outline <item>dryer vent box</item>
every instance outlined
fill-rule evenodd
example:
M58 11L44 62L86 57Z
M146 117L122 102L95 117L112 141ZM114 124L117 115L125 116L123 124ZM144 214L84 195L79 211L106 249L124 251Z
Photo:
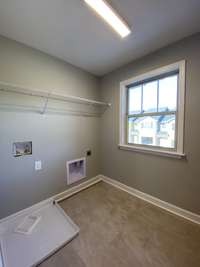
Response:
M71 161L67 161L66 165L67 169L67 184L71 184L76 182L86 177L86 159L84 158L79 158L81 159L76 159Z

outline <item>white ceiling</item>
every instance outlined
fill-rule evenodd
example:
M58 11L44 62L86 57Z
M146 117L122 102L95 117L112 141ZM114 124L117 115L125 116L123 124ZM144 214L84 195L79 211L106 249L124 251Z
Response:
M0 34L62 59L94 74L100 76L117 68L124 64L184 37L200 31L200 0L113 0L109 1L112 5L130 25L133 33L125 39L122 39L87 6L83 0L0 0Z

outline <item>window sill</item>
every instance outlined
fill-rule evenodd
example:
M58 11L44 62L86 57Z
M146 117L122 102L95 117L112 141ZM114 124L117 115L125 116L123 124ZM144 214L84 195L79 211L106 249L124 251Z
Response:
M169 151L159 150L148 148L142 148L129 145L121 144L118 145L119 149L124 150L133 151L141 153L150 154L159 156L175 158L180 159L186 158L186 155L182 153L175 152Z

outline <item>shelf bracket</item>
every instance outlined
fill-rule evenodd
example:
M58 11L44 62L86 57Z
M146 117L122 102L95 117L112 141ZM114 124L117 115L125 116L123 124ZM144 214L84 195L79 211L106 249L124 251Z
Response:
M51 96L51 92L49 92L45 100L43 109L42 110L40 113L43 115L44 115L47 109L50 96Z

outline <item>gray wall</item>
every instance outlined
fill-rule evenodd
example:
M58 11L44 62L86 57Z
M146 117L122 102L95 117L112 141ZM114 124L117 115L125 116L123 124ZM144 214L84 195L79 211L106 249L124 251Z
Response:
M200 214L200 143L199 145L200 131L199 117L200 111L200 34L198 34L169 46L119 69L108 75L102 79L102 99L109 101L113 104L111 109L108 109L102 118L101 131L101 170L103 174L144 192L181 207ZM186 74L186 98L185 121L185 136L184 143L187 160L181 160L138 153L127 151L118 150L119 136L119 83L124 80L168 64L178 61L183 59L186 60L187 67Z
M20 96L0 93L0 218L27 207L66 189L66 173L65 166L66 160L84 156L87 149L92 149L92 156L87 158L87 178L92 177L101 173L163 200L200 214L199 196L200 188L199 140L200 132L199 119L200 105L200 92L199 88L200 80L200 34L167 47L132 63L102 78L101 83L101 97L100 95L100 80L79 69L40 52L4 38L0 36L0 81L18 84L24 87L36 88L44 90L52 89L61 91L65 93L95 99L101 99L112 103L112 107L106 110L102 118L92 117L74 116L65 114L64 109L69 108L74 110L82 109L92 111L85 107L51 101L49 106L57 109L43 116L36 111L40 110L43 104L43 100L37 98ZM180 160L120 150L118 149L119 129L119 82L145 72L174 62L185 58L187 62L186 83L186 105L185 128L185 139L184 143L187 160ZM33 156L14 158L12 154L12 142L17 141L33 141ZM43 167L42 171L34 172L34 160L42 160Z
M43 104L43 100L30 97L25 97L0 93L0 190L0 218L27 207L39 201L47 198L67 188L65 162L68 160L84 156L85 152L89 147L92 151L92 156L87 158L87 177L93 177L100 173L99 164L100 160L99 155L99 142L100 118L92 117L73 116L64 114L58 114L53 112L43 116L23 106L31 106L37 110ZM99 80L91 75L81 70L45 54L17 43L4 38L0 36L0 81L18 84L24 87L36 88L44 90L49 89L57 90L57 88L65 93L95 99L99 99ZM15 141L33 141L33 155L24 157L14 158L12 155L12 143ZM55 103L53 102L49 105L61 110L69 107L72 109L86 109L82 106L76 107L71 107L69 103ZM42 160L43 170L36 172L34 170L34 160Z

